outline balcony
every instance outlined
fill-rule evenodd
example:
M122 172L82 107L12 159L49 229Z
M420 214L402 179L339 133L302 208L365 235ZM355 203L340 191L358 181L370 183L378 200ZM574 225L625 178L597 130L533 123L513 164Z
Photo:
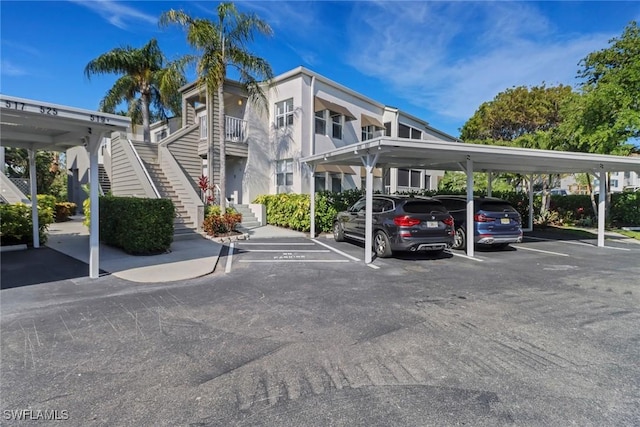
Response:
M247 121L242 119L237 118L226 115L225 118L225 141L230 142L247 144Z

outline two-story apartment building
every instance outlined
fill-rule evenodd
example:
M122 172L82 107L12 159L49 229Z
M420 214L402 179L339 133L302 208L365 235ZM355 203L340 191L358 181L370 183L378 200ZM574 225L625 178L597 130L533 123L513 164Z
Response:
M206 103L205 89L193 83L181 88L183 102L181 124L178 128L157 124L152 135L161 135L148 144L123 133L112 135L104 160L104 167L113 194L146 197L171 197L178 208L180 220L186 227L195 228L201 224L203 201L198 185L199 177L211 175L214 185L220 182L219 128L215 114L218 102L224 102L225 111L224 128L226 151L226 199L235 204L249 204L259 195L286 192L304 193L309 191L310 170L300 162L300 158L382 136L456 143L457 139L432 127L425 121L371 99L304 67L299 67L274 78L271 85L264 87L268 105L257 105L249 100L240 83L230 80L225 82L223 100L213 98L213 110ZM435 189L443 171L400 169L380 169L375 172L374 189L391 193L410 190ZM336 191L363 187L363 174L361 166L320 166L315 172L315 188Z

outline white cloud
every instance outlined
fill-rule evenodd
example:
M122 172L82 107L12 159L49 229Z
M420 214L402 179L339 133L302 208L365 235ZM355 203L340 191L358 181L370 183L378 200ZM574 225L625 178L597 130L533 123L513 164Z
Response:
M1 62L1 73L6 76L11 76L15 77L20 76L24 76L29 74L27 70L15 64L10 61L3 59Z
M89 9L100 15L100 16L111 24L121 29L127 29L129 24L140 21L155 25L157 24L157 17L142 12L117 1L105 0L67 0L73 3L80 5Z
M563 84L574 85L580 59L590 52L604 47L613 34L595 34L562 39L548 20L528 3L500 3L388 2L376 4L357 4L352 15L353 29L350 39L351 43L347 57L350 64L364 74L373 76L390 85L398 94L412 104L451 119L467 120L481 103L492 99L501 91L516 85Z

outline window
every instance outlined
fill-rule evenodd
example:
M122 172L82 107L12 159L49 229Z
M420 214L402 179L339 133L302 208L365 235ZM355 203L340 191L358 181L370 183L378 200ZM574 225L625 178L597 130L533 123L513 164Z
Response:
M155 141L158 142L167 137L167 130L165 129L163 129L155 133Z
M386 122L384 123L385 129L385 136L390 137L391 137L391 122Z
M206 112L203 114L199 115L200 133L200 139L206 139L207 137L208 132L207 127L207 116Z
M332 175L331 178L331 191L336 193L340 193L342 190L342 180L341 176L336 175Z
M315 175L315 191L317 192L324 191L326 188L326 178L324 173Z
M421 170L405 169L398 169L398 174L397 185L404 187L421 188L421 180L422 172Z
M343 117L340 113L330 112L332 127L332 137L338 139L342 139Z
M374 134L376 130L375 126L371 125L366 126L362 127L362 141L364 141L369 140L374 138Z
M276 103L275 105L276 111L276 127L280 128L291 125L293 125L293 98Z
M425 174L424 181L424 188L427 189L431 189L431 176Z
M325 110L321 111L319 111L315 113L315 133L318 134L326 135L327 134L326 123Z
M404 124L399 124L398 133L398 137L402 138L415 139L422 139L422 132L419 130L411 127Z
M276 182L278 186L289 186L293 185L293 159L288 159L286 160L281 160L276 162Z

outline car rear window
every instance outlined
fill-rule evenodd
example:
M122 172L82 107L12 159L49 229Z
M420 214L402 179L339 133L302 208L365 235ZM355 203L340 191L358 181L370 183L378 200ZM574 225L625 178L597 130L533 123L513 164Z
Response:
M508 211L510 212L515 210L509 203L501 201L485 201L481 203L481 204L479 209L492 212L503 212Z
M420 213L443 212L447 212L445 207L439 202L433 201L411 201L406 203L403 207L404 211L408 213Z

